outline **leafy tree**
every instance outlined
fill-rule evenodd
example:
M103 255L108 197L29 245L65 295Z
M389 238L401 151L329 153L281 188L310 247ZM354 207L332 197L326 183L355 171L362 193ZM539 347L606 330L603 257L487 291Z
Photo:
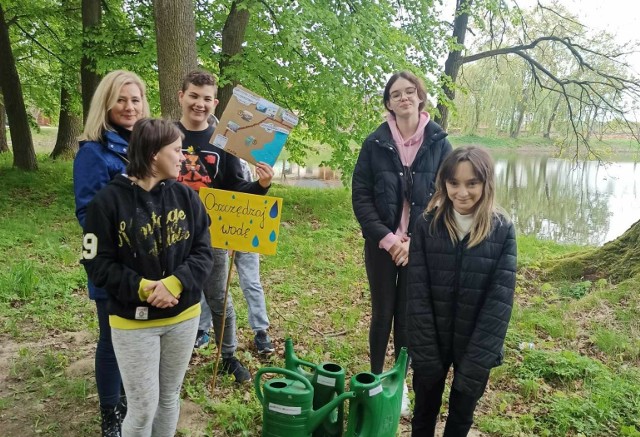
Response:
M517 57L525 63L533 84L532 93L547 92L551 95L560 96L567 122L566 139L573 138L577 156L581 147L590 150L587 133L594 120L595 108L599 119L619 119L631 134L637 137L632 122L627 122L625 100L636 101L640 96L640 85L637 80L629 75L625 57L629 52L629 47L614 44L610 35L585 35L583 26L556 2L547 7L539 3L534 11L540 23L539 31L534 31L536 26L530 26L531 17L525 16L515 2L484 0L457 0L451 48L445 64L444 74L441 79L442 93L438 104L439 120L446 128L449 118L449 110L454 99L461 66L484 59L508 56ZM472 28L485 41L477 46L482 49L475 53L465 51L465 38L468 31ZM544 54L550 51L556 53L551 59ZM558 64L558 69L552 68L554 61ZM550 102L558 102L552 97Z
M18 63L27 91L25 95L28 99L28 106L40 110L49 117L58 122L58 133L52 157L72 158L77 148L77 138L82 128L82 119L80 106L79 75L81 39L77 36L80 32L80 10L74 0L41 0L27 4L17 4L16 12L18 17L15 21L16 34L19 38L14 46L20 57Z
M241 84L298 114L301 124L294 131L286 146L294 161L302 162L306 154L313 151L309 144L317 141L332 146L333 156L326 164L343 170L343 179L349 180L358 145L382 119L381 91L387 78L392 72L402 69L410 69L425 77L427 72L435 72L436 62L430 58L419 65L413 62L421 57L421 45L416 36L409 34L399 16L420 15L422 22L437 24L434 16L419 9L427 3L422 1L403 1L402 15L398 11L398 3L390 1L371 2L366 0L354 0L349 2L303 0L293 3L282 0L269 1L247 0L198 4L196 12L200 55L204 65L220 75L221 98L224 102L225 85ZM249 17L241 50L237 50L237 35L219 30L234 16ZM435 45L428 31L421 34L424 45ZM236 39L235 45L226 46L230 39Z
M9 34L9 25L11 21L6 19L4 8L0 4L0 53L3 53L3 61L0 65L0 87L2 91L10 125L10 132L14 156L13 165L24 170L37 170L37 163L31 133L22 92L20 78L17 71Z

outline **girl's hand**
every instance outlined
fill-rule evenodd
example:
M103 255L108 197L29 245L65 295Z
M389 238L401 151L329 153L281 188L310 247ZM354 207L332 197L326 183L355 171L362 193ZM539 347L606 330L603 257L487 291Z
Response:
M405 266L408 264L409 256L409 239L403 240L397 242L390 248L389 252L396 266Z
M166 308L170 308L178 304L178 298L174 297L167 289L161 281L157 281L156 283L152 285L153 291L147 300L148 303L155 307L163 309Z
M274 174L273 168L269 165L263 162L258 162L255 167L256 167L256 174L258 177L258 181L260 185L264 188L268 188L271 184L272 179Z

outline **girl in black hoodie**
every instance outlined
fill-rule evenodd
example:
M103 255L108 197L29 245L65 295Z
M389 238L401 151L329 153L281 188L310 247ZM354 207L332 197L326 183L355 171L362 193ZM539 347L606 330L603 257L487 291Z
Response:
M180 388L187 368L197 328L200 309L199 300L203 283L212 267L212 256L208 217L201 202L194 191L176 181L184 156L181 151L182 135L172 123L162 120L147 119L136 122L129 143L127 175L117 175L112 182L99 192L88 206L84 234L82 262L91 280L109 293L108 309L113 343L128 399L128 411L122 426L122 436L174 436L178 419Z

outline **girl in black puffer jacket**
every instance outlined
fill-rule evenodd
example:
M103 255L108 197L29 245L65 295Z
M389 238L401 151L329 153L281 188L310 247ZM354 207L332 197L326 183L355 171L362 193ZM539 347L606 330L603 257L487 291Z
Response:
M436 181L436 191L424 214L416 222L410 249L407 292L408 296L407 315L409 350L414 371L415 406L412 427L412 436L433 436L449 368L453 366L454 374L449 403L449 411L444 437L466 436L473 422L473 412L485 389L491 368L501 364L503 345L511 313L515 285L516 259L516 244L514 226L494 202L494 168L492 160L486 151L475 147L466 147L454 150L443 162Z

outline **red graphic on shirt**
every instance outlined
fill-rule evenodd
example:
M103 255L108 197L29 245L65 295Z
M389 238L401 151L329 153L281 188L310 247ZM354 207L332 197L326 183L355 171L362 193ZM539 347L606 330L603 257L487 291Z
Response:
M186 159L182 164L180 174L177 179L180 182L188 186L197 191L201 188L208 187L211 182L211 178L206 170L205 166L201 165L198 155L196 154L185 153L184 155ZM207 156L205 159L210 164L215 166L217 156Z

